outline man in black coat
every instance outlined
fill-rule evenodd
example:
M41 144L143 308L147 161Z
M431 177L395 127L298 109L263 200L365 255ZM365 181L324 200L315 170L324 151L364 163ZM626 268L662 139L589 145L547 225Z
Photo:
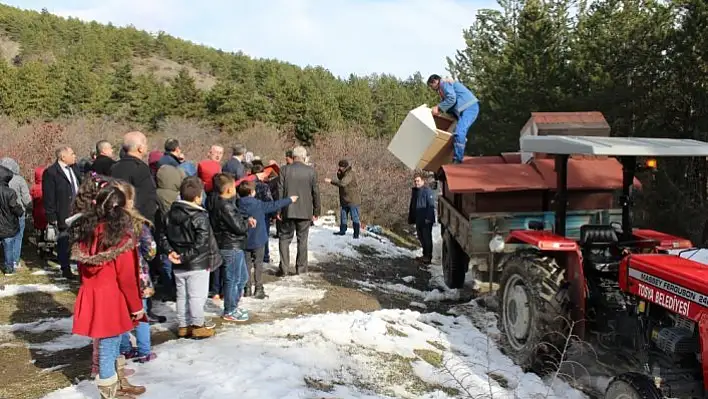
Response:
M110 176L119 179L126 181L134 186L136 192L135 207L144 217L155 224L155 216L157 209L157 201L156 186L149 167L143 160L147 155L148 151L147 138L142 132L135 131L125 134L123 142L124 156L112 166Z
M225 164L222 169L223 172L232 174L236 180L242 179L246 175L244 165L244 158L246 151L246 146L238 144L233 147L232 152L232 157Z
M308 263L308 240L311 223L319 217L321 209L317 175L313 167L304 163L307 153L304 147L299 146L293 149L293 163L282 168L278 185L278 198L286 198L292 196L298 196L300 200L283 209L279 215L282 220L279 235L279 241L280 263L278 275L283 276L290 273L290 264L289 247L294 235L297 236L296 274L307 273Z
M114 152L113 147L109 141L105 140L101 140L96 143L96 158L93 162L91 169L95 173L106 176L110 176L111 167L115 164L115 160L113 158Z
M72 203L78 191L81 175L76 165L76 155L71 147L63 146L55 151L56 161L43 172L42 181L43 199L47 220L49 224L48 230L56 233L57 247L57 252L62 272L62 276L70 280L76 279L70 268L70 259L69 236L66 220L70 215Z

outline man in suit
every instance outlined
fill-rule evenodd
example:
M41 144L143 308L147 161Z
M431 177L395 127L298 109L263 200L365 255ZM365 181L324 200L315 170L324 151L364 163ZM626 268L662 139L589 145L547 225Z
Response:
M232 151L232 155L231 159L226 162L222 169L224 173L229 173L233 175L236 180L242 179L246 175L244 165L245 159L244 161L245 154L247 151L245 146L241 144L238 144L233 147Z
M307 273L308 263L308 239L311 223L319 217L321 210L317 176L314 167L304 164L307 154L305 147L299 146L292 150L293 163L282 168L280 178L278 182L278 198L285 198L291 196L298 196L300 200L283 209L279 217L282 219L279 241L280 263L278 275L282 276L290 274L290 265L289 246L295 234L297 238L297 246L296 269L295 274Z
M149 166L142 160L147 157L148 151L148 145L146 136L142 132L134 131L124 135L123 144L123 148L125 155L111 167L111 177L117 178L126 181L134 186L136 194L135 203L135 208L148 220L155 223L155 216L157 209L157 201L156 186Z
M56 161L43 172L42 179L43 202L47 219L49 224L48 229L56 234L57 240L57 252L62 272L62 276L73 281L76 277L70 270L70 253L68 227L65 220L69 217L72 203L77 194L80 183L80 174L76 165L76 155L71 147L63 146L55 150Z

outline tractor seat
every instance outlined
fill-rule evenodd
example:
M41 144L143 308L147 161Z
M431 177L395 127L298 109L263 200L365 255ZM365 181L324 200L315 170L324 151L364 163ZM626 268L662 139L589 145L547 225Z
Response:
M618 245L619 241L615 228L610 225L594 225L589 224L580 226L580 236L579 245L582 247L601 247Z
M615 229L610 225L584 225L580 227L580 237L579 244L582 250L584 261L599 272L617 272L621 257L615 255L616 250L616 246L619 242Z

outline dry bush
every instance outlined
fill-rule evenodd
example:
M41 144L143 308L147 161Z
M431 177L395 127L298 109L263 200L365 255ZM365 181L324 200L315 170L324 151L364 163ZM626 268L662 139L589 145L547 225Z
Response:
M74 149L79 158L88 157L96 142L101 139L107 139L119 143L121 135L130 130L129 126L105 120L80 118L69 121L46 122L40 121L20 125L7 118L0 118L0 154L4 157L14 158L20 166L21 172L28 182L34 182L33 171L35 167L46 165L54 161L54 149L61 145L69 145Z
M336 176L337 164L340 159L347 159L356 174L362 197L361 211L363 224L377 224L393 228L406 225L412 175L387 149L388 141L380 139L366 137L354 131L343 131L317 137L315 146L310 149L312 162L319 175L323 210L338 209L339 204L337 187L324 183L324 178L328 177L332 178Z
M318 137L315 146L310 149L310 157L318 173L324 212L338 209L339 205L337 187L324 183L324 177L334 177L339 159L349 159L357 175L362 197L361 211L363 224L377 224L393 228L405 225L410 195L411 173L400 164L387 150L387 140L364 137L360 132L350 130L324 134ZM53 162L55 148L63 144L71 146L80 158L88 157L98 140L105 139L119 146L124 133L133 130L141 130L141 126L117 123L109 119L93 118L79 118L52 122L36 121L32 123L20 125L10 119L0 117L0 155L16 159L24 176L29 182L33 182L33 168ZM211 145L220 143L225 149L225 157L229 156L233 145L240 143L266 162L271 159L283 164L285 151L293 148L296 143L291 134L265 124L258 124L234 134L224 134L211 125L181 118L171 118L164 123L160 132L148 135L149 147L154 150L162 150L165 138L171 137L178 138L188 159L197 162L205 158Z

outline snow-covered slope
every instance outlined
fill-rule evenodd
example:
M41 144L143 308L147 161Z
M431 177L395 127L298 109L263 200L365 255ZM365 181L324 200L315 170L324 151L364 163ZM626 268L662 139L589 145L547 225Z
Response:
M175 340L153 347L159 358L149 363L130 365L138 371L131 380L148 388L142 398L260 398L478 398L581 398L585 396L562 382L549 383L530 373L525 373L498 350L494 341L479 330L467 316L454 316L420 312L407 309L387 309L367 313L359 311L301 316L287 314L275 321L245 325L222 326L215 338L203 341ZM335 228L324 223L312 229L310 235L310 258L315 264L335 256L348 258L354 263L361 254L355 247L362 244L375 248L380 257L413 257L417 253L396 247L384 238L370 235L356 241L349 237L332 237ZM325 292L309 286L307 278L296 276L279 280L265 287L271 296L263 303L247 298L244 306L261 313L293 307L299 302L309 303L320 300ZM416 278L407 275L398 281L361 281L362 289L405 292L408 287L413 307L426 308L424 304L415 301L436 301L455 298L458 292L440 287L440 261L430 267L432 278L428 292L406 286ZM74 399L99 398L93 381L85 381L50 394L44 399ZM273 264L277 264L277 243L271 241ZM69 331L64 321L56 322L62 331ZM174 304L160 304L167 313ZM34 324L15 328L41 328ZM411 261L411 270L415 270L416 264ZM209 309L212 314L219 310Z

